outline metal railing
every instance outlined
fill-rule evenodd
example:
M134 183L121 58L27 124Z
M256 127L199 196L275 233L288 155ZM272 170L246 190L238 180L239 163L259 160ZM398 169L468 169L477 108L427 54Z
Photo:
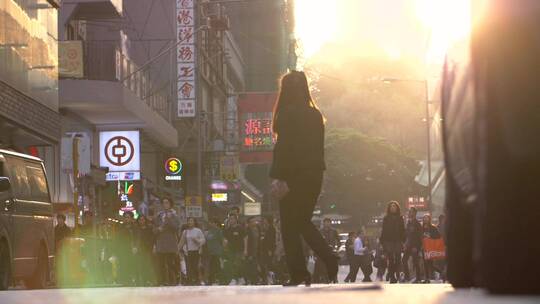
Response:
M139 70L138 66L123 54L115 43L105 42L100 41L92 42L85 41L84 44L84 78L90 80L100 80L121 82L128 89L147 104L151 108L168 121L170 120L170 83L165 83L159 84L153 80L149 69L145 69ZM127 74L131 76L126 78Z

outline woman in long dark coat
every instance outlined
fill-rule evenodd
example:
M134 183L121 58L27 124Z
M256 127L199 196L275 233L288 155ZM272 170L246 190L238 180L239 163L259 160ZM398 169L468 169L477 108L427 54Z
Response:
M274 112L273 131L278 136L274 151L274 157L270 175L274 180L272 184L273 192L277 194L286 193L280 200L280 207L281 229L287 264L291 278L284 286L296 286L300 284L310 285L311 277L306 267L306 262L302 249L301 236L326 265L330 281L337 282L338 260L324 240L319 231L311 221L314 208L320 194L325 167L324 156L324 118L311 97L306 75L302 72L293 71L285 75L281 81L281 88Z
M386 214L383 220L383 226L380 239L383 249L387 256L389 264L388 266L388 270L390 278L390 283L397 283L399 274L401 255L405 238L405 231L404 220L401 214L399 204L395 201L391 201L388 205Z

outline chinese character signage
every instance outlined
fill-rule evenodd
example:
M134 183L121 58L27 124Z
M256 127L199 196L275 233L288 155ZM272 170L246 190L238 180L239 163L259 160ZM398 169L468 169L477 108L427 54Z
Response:
M239 94L238 99L239 125L238 132L241 147L238 161L242 164L268 164L272 162L273 138L271 127L273 109L278 96L278 92L271 92L267 93L251 93Z
M271 150L273 146L272 117L272 113L251 113L244 115L242 122L242 142L243 150L254 151L258 151Z
M427 200L423 197L415 196L408 198L407 207L408 209L412 207L414 207L421 210L424 210L428 208L428 204Z
M178 117L195 117L196 113L196 67L195 38L196 40L195 30L196 0L176 0L176 6L177 40L179 43L177 49L177 56L178 70L177 75L178 113Z

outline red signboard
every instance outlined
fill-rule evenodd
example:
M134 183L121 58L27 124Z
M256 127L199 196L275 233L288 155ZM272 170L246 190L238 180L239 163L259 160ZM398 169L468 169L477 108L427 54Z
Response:
M407 209L409 209L412 207L414 207L419 210L424 210L428 208L428 203L426 199L423 197L415 196L413 197L409 197L407 203Z
M273 142L272 121L271 113L261 113L260 115L267 117L253 117L254 113L246 115L242 120L243 124L242 135L243 146L243 150L250 151L265 151L272 150L273 146Z
M245 163L270 163L272 160L272 153L274 142L274 138L272 130L272 126L273 108L277 98L277 93L247 93L239 96L239 107L240 129L242 143L242 147L240 155L240 162Z

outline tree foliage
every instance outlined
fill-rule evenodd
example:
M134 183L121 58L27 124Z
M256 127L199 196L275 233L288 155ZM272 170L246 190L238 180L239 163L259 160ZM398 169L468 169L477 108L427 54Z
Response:
M415 180L420 168L419 163L414 159L422 159L425 154L425 92L421 82L409 81L388 82L383 80L391 78L404 80L423 79L423 71L418 69L422 64L410 58L392 59L381 55L384 51L376 50L370 52L362 51L342 45L332 45L328 44L304 66L311 81L313 96L327 119L326 159L328 166L323 192L320 203L324 210L329 205L336 205L336 212L352 215L356 222L381 213L389 200L397 200L403 202L412 194L417 194L421 191Z
M366 219L381 212L388 200L397 200L402 201L417 190L417 185L414 179L420 168L419 163L404 150L380 138L369 136L353 129L344 129L340 128L327 130L326 147L327 170L321 203L324 207L335 203L339 211L353 216L357 220Z
M361 132L367 135L384 138L389 142L410 150L414 157L421 158L425 155L425 92L421 82L408 81L388 83L383 80L389 78L407 80L423 78L417 67L422 65L409 59L392 60L385 57L370 55L359 56L352 52L348 52L345 46L328 45L304 67L310 77L313 88L313 96L323 111L328 120L328 126L336 128L350 128Z

